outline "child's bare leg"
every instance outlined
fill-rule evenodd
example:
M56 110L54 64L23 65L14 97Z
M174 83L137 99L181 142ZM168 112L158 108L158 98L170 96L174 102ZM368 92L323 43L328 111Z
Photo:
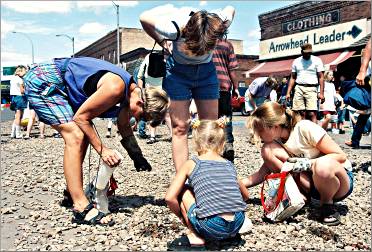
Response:
M187 213L190 208L195 202L195 198L192 192L188 189L187 189L183 192L181 204L180 202L181 211L184 221L187 226L189 231L187 235L189 240L191 244L196 245L204 245L205 243L204 239L203 239L196 233L191 224L188 218Z
M40 134L40 138L44 138L45 136L44 137L45 129L45 123L41 122L39 124Z

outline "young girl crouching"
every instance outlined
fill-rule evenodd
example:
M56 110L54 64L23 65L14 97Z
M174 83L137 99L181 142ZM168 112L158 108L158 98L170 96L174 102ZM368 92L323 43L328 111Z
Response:
M300 171L294 174L297 179L297 183L300 189L308 198L312 198L320 200L319 218L322 223L328 225L338 225L341 217L334 206L334 202L341 201L351 194L353 187L353 175L351 169L351 164L337 143L335 143L325 130L318 125L308 120L303 120L291 110L286 109L276 102L267 102L257 109L251 116L247 124L248 128L252 129L255 137L263 143L261 150L261 155L264 162L260 169L249 177L242 180L243 184L247 187L251 187L259 184L264 181L264 178L267 174L280 172L289 157L298 157L310 159L311 164L309 169ZM299 163L298 167L302 167Z
M233 237L238 233L245 219L244 211L246 207L244 200L248 199L248 190L241 184L242 192L240 190L240 183L237 178L237 174L234 165L230 162L221 157L225 142L224 131L225 120L221 119L216 121L208 120L199 121L195 120L192 125L193 129L193 139L198 156L193 156L192 159L187 161L176 174L167 192L165 199L170 210L180 218L184 225L188 227L189 231L188 235L177 239L168 245L168 249L175 250L182 248L186 248L204 247L206 240L221 240ZM188 180L187 185L184 184Z

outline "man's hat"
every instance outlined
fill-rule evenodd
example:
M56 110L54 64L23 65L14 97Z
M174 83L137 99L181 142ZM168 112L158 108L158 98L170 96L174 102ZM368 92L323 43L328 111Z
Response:
M306 43L302 45L301 48L304 53L311 53L312 51L312 45L308 43Z

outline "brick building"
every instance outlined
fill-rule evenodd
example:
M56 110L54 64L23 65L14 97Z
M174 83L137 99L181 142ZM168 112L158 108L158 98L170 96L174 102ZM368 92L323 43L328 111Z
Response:
M117 43L116 39L117 33L116 29L94 42L90 45L76 53L75 56L86 56L103 59L112 63L116 63L116 51ZM130 52L139 48L151 49L154 44L154 40L149 36L141 29L133 28L125 28L121 27L119 30L120 44L120 50L121 54L124 54ZM243 41L239 40L231 39L231 41L237 54L243 54ZM161 49L157 44L155 49Z
M154 40L141 29L133 28L125 28L121 27L120 30L120 63L129 73L133 73L133 70L141 63L144 58L151 50L154 44ZM116 64L116 48L117 50L116 30L113 30L106 35L75 54L77 56L87 56L102 59L110 62ZM258 56L254 55L243 55L243 40L230 39L230 41L233 45L240 66L237 74L239 78L239 82L241 86L249 84L251 80L250 78L246 78L245 73L253 67L257 65ZM156 45L155 49L160 51L160 47Z
M290 75L293 60L301 55L301 51L300 46L305 43L312 43L314 55L319 56L325 65L326 69L330 69L336 71L336 77L342 75L348 78L355 78L360 66L360 60L361 52L370 37L371 29L370 21L371 19L371 1L317 1L307 2L298 3L259 15L259 21L261 33L259 60L260 64L246 73L250 77L255 77L272 75L277 76L286 76Z

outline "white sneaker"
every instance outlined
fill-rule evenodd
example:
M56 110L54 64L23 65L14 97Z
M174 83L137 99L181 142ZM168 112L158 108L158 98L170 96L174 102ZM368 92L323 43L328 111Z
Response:
M15 138L18 139L22 139L23 137L21 130L21 126L17 126L16 124L15 129Z
M243 224L239 230L239 234L245 234L251 232L253 228L253 226L252 222L249 218L245 216L245 220L244 220Z
M16 127L14 123L12 125L12 130L10 136L11 138L15 138L16 136Z

